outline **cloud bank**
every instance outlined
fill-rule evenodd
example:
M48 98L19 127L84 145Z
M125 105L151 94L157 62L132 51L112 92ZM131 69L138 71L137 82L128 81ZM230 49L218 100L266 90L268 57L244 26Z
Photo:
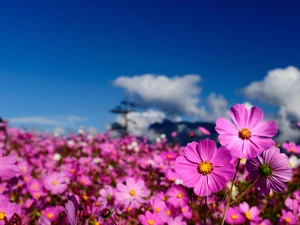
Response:
M250 83L249 85L242 90L244 95L249 98L257 100L263 103L271 105L278 106L279 110L278 111L275 119L278 125L280 130L282 131L279 138L280 141L293 140L300 137L299 129L295 129L293 123L300 120L300 73L299 69L293 66L288 67L283 69L280 68L269 71L265 78L263 80Z

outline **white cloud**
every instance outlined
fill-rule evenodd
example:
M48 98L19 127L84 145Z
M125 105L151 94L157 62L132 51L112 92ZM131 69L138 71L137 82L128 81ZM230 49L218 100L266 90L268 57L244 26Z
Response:
M148 129L149 125L150 125L157 122L160 123L164 120L166 116L163 112L151 109L144 112L132 112L128 113L128 119L135 122L136 123L129 123L128 125L128 129L129 133L131 133L137 136L147 135L148 136L150 135ZM117 116L116 121L117 122L123 125L124 125L124 118L121 116Z
M253 82L243 89L243 93L250 99L257 99L258 101L272 105L278 106L279 110L277 114L276 122L278 123L281 133L279 139L280 141L291 140L298 136L299 138L299 130L292 129L291 122L293 120L300 120L300 72L298 68L291 66L284 69L276 69L269 71L265 78L261 81L257 81Z
M65 116L45 117L41 116L29 117L23 117L9 118L8 120L10 124L17 125L44 125L55 126L64 127L73 126L79 123L85 122L86 120L86 118L78 116L70 115L72 116Z
M198 75L185 75L181 77L176 76L172 78L167 77L163 75L143 74L145 75L129 77L123 76L118 78L114 81L114 85L125 89L132 94L135 102L140 106L145 108L149 108L153 107L158 109L170 115L199 115L199 110L197 106L200 100L198 96L202 90L198 84L202 78Z
M66 130L62 127L55 127L52 131L52 133L56 136L61 136L66 134Z
M276 69L269 71L266 77L261 81L256 81L244 88L243 93L248 97L252 99L256 99L262 102L282 107L290 114L295 116L300 119L300 71L296 67L290 66L284 69Z
M61 126L65 125L65 123L61 121L56 120L45 117L18 117L16 118L12 118L8 119L9 123L14 124L32 124L49 125Z

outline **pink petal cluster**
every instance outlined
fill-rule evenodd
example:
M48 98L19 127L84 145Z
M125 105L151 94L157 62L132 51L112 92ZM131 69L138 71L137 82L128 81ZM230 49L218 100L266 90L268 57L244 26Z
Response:
M260 154L265 150L275 145L275 142L271 138L275 136L278 131L278 127L274 121L266 121L262 122L263 116L263 111L257 107L253 107L249 110L242 104L237 104L230 108L230 116L233 122L233 123L225 118L218 118L216 122L216 130L219 134L218 138L221 144L226 147L230 150L232 154L238 158L244 158L249 159L254 157Z

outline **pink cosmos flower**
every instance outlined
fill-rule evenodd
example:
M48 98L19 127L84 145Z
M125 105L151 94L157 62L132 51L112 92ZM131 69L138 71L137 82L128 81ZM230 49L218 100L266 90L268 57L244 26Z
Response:
M210 135L211 134L210 131L208 131L205 127L199 126L198 128L201 133L205 135Z
M282 217L281 215L280 219L281 224L283 224L295 225L300 224L296 222L298 221L296 220L298 220L294 214L292 214L294 213L290 211L286 211L282 209Z
M182 207L188 204L189 199L188 194L185 187L182 185L174 185L167 191L166 195L168 196L168 203L169 203L175 207Z
M240 208L237 206L235 207L230 207L229 206L228 211L226 215L225 221L229 224L241 224L245 222L246 220L246 219L242 213Z
M136 181L135 179L131 178L127 178L126 181L126 186L122 183L117 183L117 191L115 194L116 199L122 204L128 207L134 208L138 208L141 204L146 202L147 201L143 198L146 197L151 193L148 189L146 189L144 181L140 179Z
M59 206L50 206L48 207L43 210L42 210L41 214L46 217L46 218L52 222L54 222L58 219L59 213L60 213L64 210L63 207Z
M157 213L151 213L150 211L146 211L145 214L146 215L141 215L140 214L139 219L142 225L163 225L163 223L160 219Z
M269 195L271 188L275 192L282 192L287 186L283 183L291 180L293 175L291 168L287 165L289 164L288 157L284 153L280 153L280 151L275 145L269 149L263 152L260 156L247 160L246 165L247 171L248 169L250 180L254 181L258 178L256 185L259 186L262 191L265 195Z
M149 202L151 207L155 213L157 213L161 212L166 209L166 204L162 199L163 193L158 193L158 194L152 197Z
M4 221L5 217L9 220L13 215L15 213L17 213L19 216L21 211L20 206L19 206L15 203L11 203L8 197L4 196L5 195L0 195L0 225L4 225Z
M300 145L297 146L295 142L286 142L282 144L282 147L290 153L300 154Z
M250 208L248 203L246 202L244 202L239 205L239 206L241 210L245 215L246 218L251 221L258 221L259 219L259 214L260 212L256 206L254 206Z
M0 177L3 179L9 179L15 176L20 174L20 168L16 165L15 164L16 160L16 156L12 154L6 156L2 156L2 151L0 148Z
M270 121L260 122L263 118L263 112L260 108L256 107L252 107L251 109L247 110L243 104L237 104L230 108L230 116L234 123L234 124L228 120L224 118L218 118L216 122L216 131L220 134L219 139L221 144L229 149L233 155L239 158L244 158L249 159L254 157L258 155L263 151L276 144L271 138L276 135L278 131L278 127L274 121Z
M66 191L68 186L67 186L69 182L69 179L64 173L52 172L45 177L43 181L45 188L51 192L53 194L61 194L65 191Z
M167 224L178 225L184 225L188 224L184 221L183 222L183 218L182 216L178 216L174 218L170 217L169 219L168 217Z
M217 149L215 141L204 139L206 140L201 140L198 144L195 142L190 143L185 147L184 152L184 156L180 156L176 159L175 168L176 172L180 175L180 179L182 180L184 185L188 187L193 188L195 193L200 196L207 196L213 192L214 193L219 191L225 186L228 181L232 179L235 171L234 165L230 163L232 157L229 150L223 146Z

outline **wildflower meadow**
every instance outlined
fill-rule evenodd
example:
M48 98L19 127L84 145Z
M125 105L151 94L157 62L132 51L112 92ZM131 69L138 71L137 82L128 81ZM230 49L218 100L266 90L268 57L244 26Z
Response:
M284 224L293 225L300 224L300 146L293 142L275 143L274 138L280 129L274 121L266 121L262 110L257 107L247 108L242 104L236 104L230 108L230 118L217 118L215 129L219 135L217 141L206 138L199 140L194 139L185 146L168 140L165 136L153 143L145 137L136 137L130 134L113 138L109 132L92 135L88 133L70 134L66 136L57 136L45 133L36 133L12 127L5 121L1 123L0 134L0 225L98 225L102 224L125 225L204 225L235 224L258 225ZM203 136L210 134L204 127L200 127ZM177 136L175 130L171 136Z

